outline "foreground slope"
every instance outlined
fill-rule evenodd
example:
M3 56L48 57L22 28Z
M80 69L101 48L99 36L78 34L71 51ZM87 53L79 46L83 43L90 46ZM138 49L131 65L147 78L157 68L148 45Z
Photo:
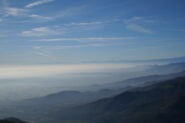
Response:
M27 123L27 122L19 120L20 119L14 118L8 118L6 119L2 119L1 118L0 123Z
M82 123L80 122L87 123L184 123L185 121L185 77L173 79L150 86L142 88L134 89L135 90L125 92L117 96L110 98L100 100L96 102L68 109L63 109L51 114L48 117L47 122L63 123ZM47 121L38 121L41 122L45 122Z

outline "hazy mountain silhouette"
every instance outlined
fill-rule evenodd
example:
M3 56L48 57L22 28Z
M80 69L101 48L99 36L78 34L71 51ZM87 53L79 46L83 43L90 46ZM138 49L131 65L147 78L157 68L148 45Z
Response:
M29 121L33 121L38 118L45 119L44 115L50 112L52 112L62 108L71 107L72 107L88 103L95 101L99 99L112 96L118 94L122 92L122 90L117 90L103 89L99 91L93 91L95 92L90 91L86 92L74 91L63 91L45 96L44 97L34 98L22 101L16 102L7 106L6 113L6 114L2 116L12 116L19 117L23 119L25 119Z
M184 123L185 121L185 77L181 77L183 78L178 78L171 80L166 81L146 87L134 89L120 94L117 96L110 98L102 99L98 101L84 105L76 107L59 110L53 114L49 114L49 117L53 117L51 119L47 119L47 122L64 123ZM39 122L45 122L44 120Z
M174 78L181 77L185 76L185 71L181 71L183 72L174 73L166 74L161 75L159 74L144 76L137 77L121 81L112 83L106 84L103 85L98 87L98 86L95 88L102 88L115 89L122 88L129 89L140 86L144 86L159 82L165 80L173 79Z
M0 123L27 123L29 122L22 121L16 118L8 118L4 119L2 119L1 118Z
M146 69L146 74L147 72L152 73L156 73L160 74L161 73L166 73L164 74L169 73L173 73L178 72L185 71L185 62L181 62L179 63L173 63L162 65L151 65L147 71Z
M167 80L178 77L185 76L185 72L181 72L179 73L170 74L164 75L155 75L139 77L122 81L113 83L111 84L105 85L101 88L105 88L98 91L88 91L84 92L76 91L63 91L42 97L30 99L18 102L16 102L8 106L7 112L8 112L6 116L13 116L23 118L21 119L31 120L43 118L46 119L45 115L58 110L59 109L67 108L85 104L96 101L100 99L114 96L126 91L129 90L139 87L150 85L156 83L158 83L163 80Z
M185 56L181 56L183 57L177 57L167 58L155 59L141 60L113 60L99 61L90 61L85 63L165 63L180 62L185 62Z
M26 120L31 121L35 121L35 119L45 119L51 117L47 114L51 114L59 110L66 108L75 107L81 105L85 105L85 104L93 102L103 98L112 97L117 95L121 93L138 87L142 87L161 82L162 81L169 80L174 78L181 77L185 76L185 71L181 72L177 72L177 71L181 71L185 69L185 63L172 63L174 64L158 65L154 65L149 67L148 72L146 71L144 72L149 73L157 73L159 70L158 74L155 74L138 77L121 81L117 82L107 83L109 84L97 85L97 88L92 91L75 91L73 90L63 91L45 96L26 100L17 102L14 102L7 106L2 109L1 113L1 117L8 117L10 116L19 117ZM165 73L170 73L168 74L163 74Z

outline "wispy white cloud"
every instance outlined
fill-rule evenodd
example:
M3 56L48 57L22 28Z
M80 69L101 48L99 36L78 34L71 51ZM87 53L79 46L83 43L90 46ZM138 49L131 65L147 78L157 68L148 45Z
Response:
M29 4L24 7L27 8L31 8L44 4L55 1L53 0L37 0L37 1Z
M18 17L27 16L28 12L28 10L19 8L4 8L6 9L2 10L4 12L5 16L13 16Z
M129 19L124 19L123 21L126 23L134 23L137 22L135 23L139 22L148 23L152 23L156 22L156 20L151 18L152 17L143 17L139 16L135 16Z
M28 16L39 21L49 21L54 19L55 18L43 16L35 14L32 14Z
M36 14L32 14L32 13L31 11L27 9L17 8L5 8L0 10L0 14L2 14L4 18L5 17L11 17L9 16L23 18L28 18L36 20L38 22L42 22L49 21L55 19L52 17L43 16Z
M103 28L105 25L104 26L105 22L101 21L90 21L88 22L76 22L66 23L58 25L57 24L58 28L64 29L63 30L67 36L69 33L70 35L72 34L83 33L89 31L97 30Z
M40 46L32 46L33 52L32 51L33 54L38 56L50 58L48 59L52 60L56 60L56 58L52 55L50 55L50 53L48 51L44 50L44 48Z
M19 8L11 7L8 6L8 2L5 0L2 1L3 5L3 8L0 9L0 13L4 18L12 16L13 17L25 18L30 19L28 18L36 20L34 22L36 21L39 22L49 21L54 19L54 17L43 16L38 14L34 14L32 10L33 9L28 9L39 5L40 5L50 2L55 1L53 0L38 0L35 2L31 3L27 5L23 8ZM30 20L31 21L26 20L25 22L32 22L33 20L32 21Z
M62 33L48 27L37 27L39 28L34 28L30 30L26 31L23 31L22 34L24 36L33 36L37 37L41 36L56 35Z
M112 46L112 44L98 43L91 43L89 44L74 45L67 45L63 46L65 45L59 46L33 46L32 48L37 51L40 51L38 52L45 55L41 55L43 56L46 55L44 56L48 56L48 53L41 52L44 50L48 51L49 50L57 50L70 49L77 48L81 48L85 47L83 48L88 47L103 47Z
M152 23L155 21L152 20L137 16L135 16L129 19L124 19L124 23L126 24L126 28L133 31L138 32L149 34L154 33L152 31L142 26L141 23L145 23L144 24L148 23Z
M84 21L83 23L79 23L79 25L92 25L103 24L105 22L87 22L85 23Z
M68 34L86 31L88 30L92 30L96 29L104 23L105 22L100 22L96 21L98 22L87 22L71 23L58 25L54 25L45 27L41 27L31 28L33 29L23 31L22 34L24 36L37 36L35 37L39 36L54 35ZM40 16L38 15L31 15L32 18L36 18L41 21L44 21L51 20L54 18ZM61 39L44 39L39 41L51 41L68 40L86 40L86 39L63 39L59 38ZM95 38L91 38L87 39L87 40L106 40L102 38L97 39L99 38L93 39ZM111 39L106 39L109 40ZM43 30L40 30L41 29Z
M37 55L46 57L50 57L51 56L47 53L39 51L35 52L33 52Z
M127 24L127 28L130 30L138 32L146 33L151 34L153 32L149 30L144 28L144 27L141 26L137 24L132 23L128 23L130 24Z
M131 23L143 20L143 18L138 16L134 16L134 17L127 19L122 20L126 23Z
M78 7L74 7L68 8L58 12L56 12L52 15L48 16L43 16L36 14L32 14L28 16L34 19L36 19L42 21L50 21L63 18L68 17L69 17L80 14L85 7L84 6L80 6Z
M75 22L67 24L63 24L66 26L84 26L95 25L104 24L106 22L95 21L93 22L83 22L77 23Z
M88 41L92 42L97 41L108 41L123 40L129 40L134 38L130 37L124 37L126 38L122 37L98 37L92 38L94 37L90 38L61 38L47 39L41 39L36 41L39 41L48 42L63 41L74 41L81 42Z
M38 14L33 13L33 10L32 9L28 9L39 5L43 5L42 4L54 1L55 0L40 0L35 2L34 2L27 5L23 8L13 8L3 5L5 6L1 9L0 10L0 15L2 15L4 17L9 17L9 16L22 18L22 19L26 18L24 19L34 19L34 21L32 20L26 20L23 22L43 22L50 21L66 17L68 17L80 14L80 13L84 11L81 10L84 10L85 6L81 6L68 8L61 11L55 12L55 14L46 16L45 14L45 16ZM87 25L87 23L85 24L86 23L81 23L81 25ZM98 22L97 23L98 25Z

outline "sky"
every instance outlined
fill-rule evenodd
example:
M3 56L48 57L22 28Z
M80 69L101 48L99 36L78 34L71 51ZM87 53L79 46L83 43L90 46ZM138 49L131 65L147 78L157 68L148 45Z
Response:
M185 18L184 9L185 2L182 0L115 0L80 0L76 1L68 0L6 0L0 0L0 65L12 64L16 65L29 64L50 64L87 63L95 61L129 60L139 60L150 59L167 58L185 56Z
M121 64L114 61L131 61L172 58L185 56L185 1L183 0L75 0L0 0L0 80L1 88L6 91L8 87L16 91L22 89L27 90L27 88L34 89L32 88L45 89L48 87L54 87L62 86L68 82L72 85L78 85L78 83L95 83L108 82L118 80L122 80L124 76L120 76L120 69L128 69L137 67L137 65L131 63ZM112 77L106 72L117 72L120 77Z
M11 78L17 75L17 77L24 76L22 71L26 71L28 77L30 73L37 74L38 69L34 69L34 72L27 68L35 67L41 68L49 68L46 71L50 71L50 74L54 74L49 69L56 71L56 64L60 68L62 72L71 68L71 66L65 67L66 64L76 65L73 70L79 71L78 66L79 64L82 71L87 68L86 64L89 64L89 70L94 71L94 67L98 72L100 65L107 66L101 69L108 68L119 68L116 66L124 67L115 64L103 65L114 61L129 60L145 60L154 59L169 58L185 56L185 20L184 9L185 2L181 0L123 0L79 0L75 2L70 0L4 0L0 0L0 59L1 77L7 78L7 74ZM127 63L126 67L131 67L131 65ZM18 67L19 67L18 71L12 72ZM43 75L49 75L47 73Z

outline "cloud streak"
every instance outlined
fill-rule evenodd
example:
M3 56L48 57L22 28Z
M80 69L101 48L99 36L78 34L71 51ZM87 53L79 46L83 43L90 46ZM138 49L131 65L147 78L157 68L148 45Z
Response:
M26 18L28 18L33 19L38 21L41 22L49 21L55 19L52 17L43 16L36 14L32 14L30 10L29 9L15 8L5 8L1 10L0 9L0 14L2 14L4 18L5 17L11 17L9 16L13 17Z
M109 41L124 40L130 40L134 38L131 37L92 37L88 38L61 38L47 39L41 39L36 41L46 42L50 42L65 41L71 41L84 42L88 42L103 41Z
M31 3L25 6L25 8L31 8L44 4L55 1L53 0L38 0L38 1Z
M29 14L29 17L40 21L49 21L54 19L55 18L43 16L35 14L31 14L30 16Z
M57 35L73 33L77 33L77 31L79 32L84 31L97 29L99 26L100 25L104 23L105 22L100 22L96 21L94 22L86 22L74 23L76 22L66 24L56 25L41 27L36 27L29 30L26 30L22 32L22 35L25 36L34 37L50 35ZM55 19L51 17L46 17L34 14L33 14L29 16L29 17L42 21L47 21ZM76 39L72 38L68 39L56 38L58 39L48 39L38 40L41 41L52 41L69 40L83 40L82 38L80 39ZM89 38L86 40L97 40L97 38ZM99 38L98 40L104 40L103 38ZM109 40L111 39L106 39ZM118 40L117 38L116 40ZM40 30L41 29L43 30Z
M27 31L23 31L22 34L23 36L32 37L49 36L47 35L56 35L61 34L57 31L55 31L55 30L48 27L36 27L38 28L34 28L32 29Z
M145 23L143 24L147 23L151 23L155 22L152 20L143 18L143 17L142 17L137 16L133 17L129 19L125 19L123 20L126 25L126 28L133 31L143 33L150 34L154 33L150 30L145 28L146 27L141 26L141 23Z
M129 19L124 19L123 21L126 23L135 23L139 22L146 23L153 23L157 21L153 19L151 19L151 17L146 18L138 16L135 16Z
M130 23L127 25L127 29L137 32L140 32L150 34L153 32L149 30L144 28L144 27L141 26L137 24L131 23Z
M44 54L46 53L43 53L43 49L46 50L60 50L67 49L76 48L91 47L101 47L112 46L112 44L108 44L98 43L93 43L89 44L77 45L73 45L59 46L33 46L32 48L35 50L40 52L40 51Z
M96 21L94 22L85 22L75 23L75 22L67 24L64 24L64 26L83 26L96 25L104 24L105 22Z
M31 9L30 8L51 2L55 1L53 0L39 0L35 2L29 4L22 8L9 7L6 3L6 0L4 0L3 4L3 8L1 9L0 10L0 14L1 16L6 18L9 17L15 17L25 19L33 19L29 21L27 20L23 22L45 22L54 20L66 17L68 17L80 14L85 7L86 6L81 6L68 8L61 11L55 12L55 14L48 16L41 16L43 15L33 13L33 10ZM95 23L81 23L78 25L84 25L95 24ZM96 21L96 24L101 23Z
M5 16L11 16L20 17L27 16L28 10L19 8L5 8L4 11Z

